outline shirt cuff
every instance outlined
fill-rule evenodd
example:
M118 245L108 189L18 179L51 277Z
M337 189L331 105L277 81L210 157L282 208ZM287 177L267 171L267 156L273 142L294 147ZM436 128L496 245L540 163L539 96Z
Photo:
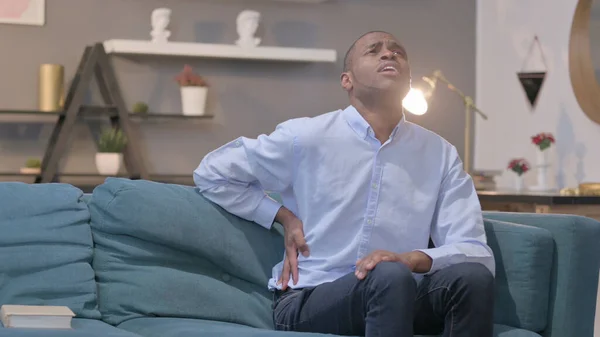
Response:
M439 270L447 266L448 260L448 255L447 251L445 251L444 247L439 247L435 248L425 249L420 249L416 250L422 252L429 256L432 260L432 265L429 271L424 274L429 275L434 273Z
M268 196L266 194L260 202L257 208L254 213L253 221L265 228L270 229L278 212L282 205Z

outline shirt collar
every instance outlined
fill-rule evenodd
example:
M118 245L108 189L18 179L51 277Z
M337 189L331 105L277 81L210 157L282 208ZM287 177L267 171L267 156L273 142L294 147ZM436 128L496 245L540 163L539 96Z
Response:
M354 106L350 105L342 111L344 117L352 129L358 134L361 139L365 139L370 132L372 132L372 128L359 112L358 112ZM390 139L394 138L400 128L406 124L404 111L402 117L398 125L394 129L391 134Z

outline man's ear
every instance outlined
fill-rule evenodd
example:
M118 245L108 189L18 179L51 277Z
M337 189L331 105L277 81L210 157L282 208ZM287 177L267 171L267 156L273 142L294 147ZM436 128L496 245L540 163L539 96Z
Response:
M350 91L352 88L353 87L351 75L349 72L343 72L341 76L341 84L343 88L347 91Z

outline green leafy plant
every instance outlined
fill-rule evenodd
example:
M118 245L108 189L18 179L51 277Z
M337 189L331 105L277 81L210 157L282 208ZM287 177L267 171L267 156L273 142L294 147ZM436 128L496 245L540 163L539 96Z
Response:
M36 158L31 158L27 160L25 164L25 167L30 168L41 168L41 160L40 160Z
M147 113L149 108L147 104L143 102L138 102L136 103L135 103L132 109L132 112L137 113Z
M180 86L194 86L207 87L208 85L204 79L200 76L196 74L190 66L186 64L183 69L174 79L179 83Z
M99 152L104 153L121 153L125 147L127 143L127 139L122 130L114 128L110 128L112 129L107 129L102 132L99 139L99 145L98 143Z

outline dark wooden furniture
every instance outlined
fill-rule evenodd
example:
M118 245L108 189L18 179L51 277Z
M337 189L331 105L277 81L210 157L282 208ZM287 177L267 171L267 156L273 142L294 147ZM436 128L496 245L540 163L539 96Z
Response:
M600 196L562 195L558 192L538 192L526 191L522 192L497 190L499 191L478 191L479 200L484 211L524 212L539 213L570 214L589 217L600 221Z

